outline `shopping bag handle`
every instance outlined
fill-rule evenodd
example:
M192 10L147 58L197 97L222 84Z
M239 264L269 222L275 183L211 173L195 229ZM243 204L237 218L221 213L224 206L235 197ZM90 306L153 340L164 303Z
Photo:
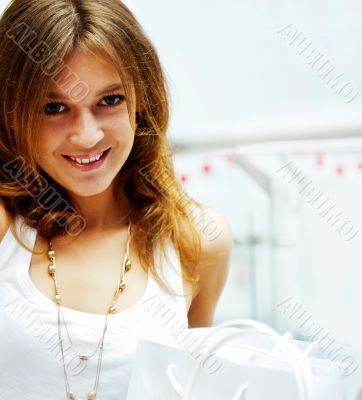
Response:
M254 331L269 335L279 347L280 351L284 353L285 357L290 364L293 370L297 380L298 392L298 398L301 400L315 400L315 389L313 377L305 355L288 339L277 332L269 326L258 321L245 319L237 319L235 320L227 321L213 327L210 333L206 334L203 339L206 340L226 327L241 325L251 328L246 332L241 331L236 333L230 334L213 344L206 353L207 356L218 349L224 344L225 340L229 340L238 336L244 333L248 333ZM192 400L191 396L194 383L201 369L198 362L189 376L182 394L182 400ZM234 396L232 400L240 400L245 399L246 389L242 390L242 386Z

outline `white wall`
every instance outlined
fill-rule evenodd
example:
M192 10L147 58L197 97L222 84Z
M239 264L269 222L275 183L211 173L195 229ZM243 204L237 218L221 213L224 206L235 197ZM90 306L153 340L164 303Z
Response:
M275 138L279 137L312 136L359 135L362 127L361 104L361 93L349 104L344 103L362 87L360 39L362 35L362 3L355 0L327 0L292 2L277 0L248 0L206 1L184 0L179 2L167 0L137 1L124 1L134 12L155 44L172 84L173 102L173 117L171 127L171 134L177 142L209 142L213 140L251 141L264 137ZM345 90L353 88L354 92L344 100L342 95L336 95L326 83L328 79L342 73L340 88L347 82L352 82ZM290 24L301 32L299 39L306 38L302 46L290 45L291 37L285 41L285 34L276 33ZM313 68L306 63L313 49L325 55ZM334 66L335 70L324 80L317 76ZM302 55L298 53L310 42L310 46ZM318 72L318 68L328 59L327 65Z

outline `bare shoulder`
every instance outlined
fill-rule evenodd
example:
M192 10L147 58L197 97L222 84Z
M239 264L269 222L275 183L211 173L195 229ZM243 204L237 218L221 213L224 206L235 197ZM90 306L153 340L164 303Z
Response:
M228 273L230 257L233 246L233 235L231 226L229 221L222 212L214 208L202 204L202 208L195 208L194 212L196 225L200 234L201 242L201 253L199 262L197 267L197 271L200 275L200 281L198 291L192 295L194 297L202 291L212 288L217 291L221 291L225 282Z
M1 241L5 235L11 224L11 219L7 212L6 211L4 203L2 199L0 199L0 243Z
M194 218L201 236L202 252L202 257L214 256L228 253L232 250L233 236L231 226L229 221L223 213L216 209L206 205L202 204L202 208L194 208Z
M197 224L201 239L201 255L197 269L200 278L197 290L193 294L193 298L188 317L190 325L194 327L201 326L211 326L216 306L225 285L230 266L230 259L233 247L233 235L230 223L224 214L220 211L202 204L202 208L198 208L193 211L196 218L198 217Z

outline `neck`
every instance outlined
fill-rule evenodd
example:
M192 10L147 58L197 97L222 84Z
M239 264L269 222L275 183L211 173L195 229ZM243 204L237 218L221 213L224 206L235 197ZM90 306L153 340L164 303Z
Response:
M84 232L93 233L101 232L107 229L117 228L121 227L128 226L128 217L131 211L131 208L127 198L122 190L121 196L117 200L113 193L111 185L105 192L95 195L87 197L77 196L73 194L70 195L76 206L76 208L80 214L86 221Z

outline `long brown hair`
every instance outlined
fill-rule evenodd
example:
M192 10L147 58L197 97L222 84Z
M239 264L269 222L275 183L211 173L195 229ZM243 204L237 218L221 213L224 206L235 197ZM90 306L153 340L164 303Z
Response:
M194 285L199 281L194 269L200 257L201 239L192 212L202 205L187 195L175 175L173 161L174 150L166 135L169 117L169 92L157 54L152 44L128 8L118 0L12 0L0 20L0 96L0 196L10 217L22 216L26 225L36 228L39 235L47 239L59 234L74 232L79 228L79 218L75 217L76 204L72 203L64 188L47 175L36 162L38 154L37 133L45 99L52 79L65 67L64 60L76 47L109 60L118 70L125 90L131 125L136 135L132 150L120 173L116 176L114 188L116 197L123 190L132 208L131 218L133 230L132 239L142 266L147 272L149 268L160 284L167 289L155 266L156 247L160 246L163 256L170 239L178 254L186 280ZM43 196L45 185L59 201L49 208L49 197ZM74 77L69 71L69 79L73 81L72 90L82 89L80 81L74 83Z

